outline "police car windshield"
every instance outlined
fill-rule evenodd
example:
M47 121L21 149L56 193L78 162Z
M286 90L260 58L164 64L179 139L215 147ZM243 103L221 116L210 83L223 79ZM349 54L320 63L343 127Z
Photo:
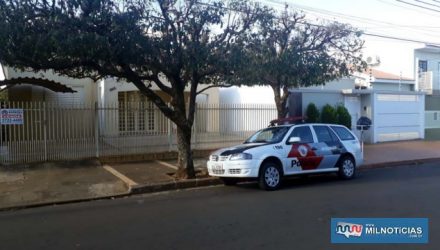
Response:
M271 128L266 128L257 132L244 142L245 143L277 143L281 141L282 140L289 129L289 127L269 127Z

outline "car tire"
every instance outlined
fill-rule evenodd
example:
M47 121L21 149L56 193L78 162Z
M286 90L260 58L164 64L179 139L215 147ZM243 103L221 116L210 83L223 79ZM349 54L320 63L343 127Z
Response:
M224 185L228 186L232 186L237 184L239 180L236 178L231 178L224 177L220 178L224 184Z
M345 156L343 156L339 162L339 169L338 174L340 178L346 180L351 179L355 176L356 172L356 165L352 157L347 155Z
M267 162L263 163L260 169L259 179L258 184L259 182L259 187L264 190L271 191L275 190L279 188L281 184L283 175L280 166L277 164L273 162Z

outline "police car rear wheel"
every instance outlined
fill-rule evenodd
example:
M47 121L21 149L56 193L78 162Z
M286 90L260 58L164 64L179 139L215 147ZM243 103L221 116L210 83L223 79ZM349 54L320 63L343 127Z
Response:
M262 164L259 178L259 185L261 189L271 191L278 189L281 183L282 174L280 169L278 165L272 162L267 162L267 163Z
M229 186L236 185L238 181L238 179L234 178L230 178L222 177L221 179L224 184L224 185Z
M343 179L350 179L354 177L355 173L355 164L353 158L349 156L345 156L341 159L339 169L339 176Z

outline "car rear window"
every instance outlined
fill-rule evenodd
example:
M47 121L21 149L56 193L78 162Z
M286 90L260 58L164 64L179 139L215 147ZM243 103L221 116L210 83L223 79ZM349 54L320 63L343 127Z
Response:
M318 142L323 142L327 143L338 142L338 138L336 136L327 126L320 125L318 126L313 126L314 129L318 140Z
M355 140L355 138L350 132L347 128L343 127L335 126L331 126L331 127L339 137L340 139L345 141L346 140Z

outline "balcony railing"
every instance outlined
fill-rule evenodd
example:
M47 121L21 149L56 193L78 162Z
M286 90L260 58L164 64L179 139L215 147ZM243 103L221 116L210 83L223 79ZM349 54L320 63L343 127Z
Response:
M426 72L419 72L418 75L418 87L420 91L424 91L428 93L426 94L432 94L434 89L433 88L433 73L432 71L428 71ZM437 90L438 92L438 89Z

